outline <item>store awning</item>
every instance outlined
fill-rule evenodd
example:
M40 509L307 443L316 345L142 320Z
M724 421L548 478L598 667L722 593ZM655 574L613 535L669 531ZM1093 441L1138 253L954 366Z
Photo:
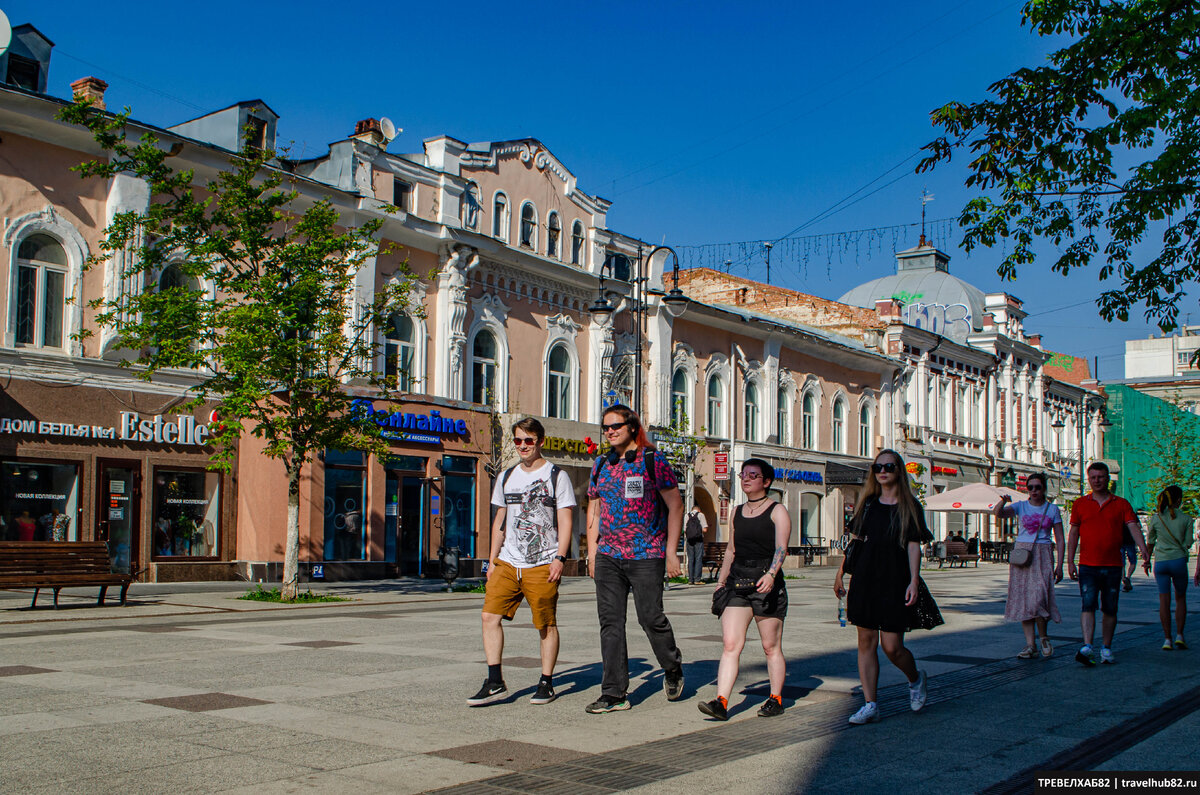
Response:
M867 471L865 467L861 468L834 462L828 462L825 468L825 480L828 485L860 485L866 482Z

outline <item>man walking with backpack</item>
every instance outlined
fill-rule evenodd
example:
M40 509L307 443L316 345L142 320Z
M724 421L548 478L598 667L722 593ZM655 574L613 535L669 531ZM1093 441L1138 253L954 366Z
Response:
M467 700L468 706L481 706L508 697L501 669L504 640L501 619L512 620L523 598L528 600L533 623L540 633L541 676L531 704L547 704L555 699L552 677L559 647L556 613L558 588L571 539L572 513L576 502L568 475L541 457L545 429L537 419L525 418L512 425L512 438L521 463L503 472L495 487L491 503L498 508L492 527L491 546L482 616L483 642L489 674L480 691Z
M602 695L585 710L594 714L630 709L627 694L629 681L626 628L627 602L631 590L639 622L664 673L664 687L668 700L678 700L683 694L682 657L665 614L662 599L664 574L673 577L682 574L677 552L683 512L676 476L667 462L650 445L637 413L620 404L607 408L602 418L602 430L613 451L596 460L590 479L587 529L589 570L595 582L603 664Z
M684 525L684 531L687 550L689 584L696 584L701 581L703 572L704 532L707 527L707 522L704 515L694 503L692 507L688 513Z

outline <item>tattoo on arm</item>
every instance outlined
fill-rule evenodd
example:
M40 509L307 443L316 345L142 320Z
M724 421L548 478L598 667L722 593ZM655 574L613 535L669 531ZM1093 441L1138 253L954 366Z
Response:
M786 557L787 551L785 547L777 546L770 565L767 571L773 571L777 573L781 568Z

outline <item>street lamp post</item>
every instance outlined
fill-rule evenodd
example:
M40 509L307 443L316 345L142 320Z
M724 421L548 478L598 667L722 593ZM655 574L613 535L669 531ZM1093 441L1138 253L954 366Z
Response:
M1085 494L1086 482L1086 463L1084 454L1085 440L1085 423L1087 412L1093 408L1102 409L1103 404L1082 399L1078 412L1079 442L1079 473L1080 495ZM1103 428L1112 427L1111 423L1103 412L1096 427ZM1050 427L1060 430L1066 426L1059 416L1052 422Z
M662 302L670 317L679 317L686 310L689 300L678 287L679 267L677 254L671 247L663 245L654 248L643 259L643 248L639 243L636 275L633 280L632 301L635 330L634 367L635 382L632 408L640 416L642 411L643 373L643 326L647 315L646 286L650 277L644 273L644 263L648 263L660 251L670 251L673 261L673 288L662 294ZM609 323L617 308L608 301L605 293L606 269L611 273L611 263L606 260L599 272L599 292L596 302L587 310L603 327Z

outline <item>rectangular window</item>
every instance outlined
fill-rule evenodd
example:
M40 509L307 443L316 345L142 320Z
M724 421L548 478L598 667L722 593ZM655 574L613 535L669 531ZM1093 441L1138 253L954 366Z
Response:
M16 334L16 342L23 344L35 344L35 317L37 301L37 268L21 265L18 269L17 279Z
M254 149L262 150L266 148L266 134L267 122L263 119L251 116L247 121L247 146Z
M15 54L9 51L8 73L5 79L7 83L27 90L36 92L41 90L41 66L38 61Z
M411 200L413 193L413 186L409 183L399 179L395 179L394 184L393 205L407 212L411 212Z
M79 497L79 467L75 464L60 464L5 460L0 462L0 539L15 541L78 541Z
M361 451L348 451L326 450L325 455L324 540L323 558L328 561L343 560L365 560L367 556L366 485L365 457Z
M220 520L220 474L197 469L191 470L156 468L154 472L152 534L153 557L214 557L218 555L218 539Z
M62 347L63 339L63 322L65 273L46 269L44 273L45 285L43 300L43 336L42 345L46 347Z

